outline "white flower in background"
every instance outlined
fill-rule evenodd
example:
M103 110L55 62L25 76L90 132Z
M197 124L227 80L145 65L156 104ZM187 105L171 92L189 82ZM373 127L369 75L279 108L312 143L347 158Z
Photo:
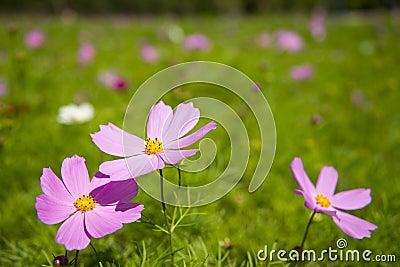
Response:
M93 106L89 103L83 103L79 105L74 104L70 104L65 106L62 106L59 108L57 121L62 124L70 125L73 124L79 124L87 122L91 120L94 116L94 110Z

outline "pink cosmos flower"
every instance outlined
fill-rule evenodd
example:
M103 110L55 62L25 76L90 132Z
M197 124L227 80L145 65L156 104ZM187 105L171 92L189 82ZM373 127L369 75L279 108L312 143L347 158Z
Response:
M8 89L7 85L4 81L0 79L0 97L5 96L3 95L7 95L8 91Z
M104 85L111 90L120 91L126 90L128 85L127 81L116 72L112 71L110 71L100 74L99 79L100 82Z
M63 161L61 169L62 181L58 178L50 168L44 168L41 178L41 186L44 193L37 197L35 205L39 219L46 224L56 224L64 221L57 232L56 241L61 244L64 244L67 250L81 250L87 247L91 238L100 238L121 229L124 223L130 223L139 219L144 206L134 203L126 203L136 196L138 189L137 185L133 178L124 181L110 182L110 179L100 179L95 177L90 181L84 158L76 155L70 158L67 158Z
M104 153L127 158L105 162L101 164L99 170L103 173L109 175L112 180L124 180L131 176L135 177L149 173L155 170L164 168L165 163L175 165L183 159L192 156L198 152L198 149L180 150L194 143L200 139L210 131L216 129L217 125L213 122L207 124L192 134L184 137L198 122L200 114L199 109L193 107L193 103L179 104L174 113L171 107L161 101L152 107L149 116L147 124L147 138L144 140L134 135L128 133L110 123L107 125L100 125L100 131L91 135L93 141Z
M302 64L304 65L300 65L292 67L290 71L290 75L292 79L297 80L306 80L311 78L314 74L314 69L312 65L308 64Z
M272 39L270 35L271 34L265 33L263 33L259 35L258 39L258 43L261 47L266 48L267 48L271 45L272 41Z
M276 39L278 47L283 51L285 51L293 53L300 51L303 47L303 41L300 35L297 34L291 31L285 30L280 30L276 32Z
M311 33L315 40L319 41L323 41L325 37L326 33L325 26L325 19L326 13L324 9L322 8L315 8L312 14L312 17L309 24L309 28Z
M87 64L92 61L96 53L96 49L95 48L92 44L86 43L82 45L81 46L78 51L78 61L83 65Z
M44 33L42 31L38 30L34 30L32 31L31 31L27 34L25 39L25 43L27 47L33 49L38 48L44 44L46 37Z
M211 47L211 43L207 37L205 35L197 33L198 34L193 34L186 37L184 41L184 47L188 50L197 50L206 51L210 49Z
M159 58L159 54L157 50L151 45L144 45L141 49L141 54L142 58L145 62L152 63L156 62Z
M309 209L314 210L318 213L323 212L331 216L336 225L346 234L353 238L360 239L371 236L371 231L377 229L377 226L369 222L357 217L341 211L342 210L353 210L360 209L366 206L371 202L370 189L365 189L361 188L342 192L334 194L338 178L338 172L332 167L323 167L319 175L316 186L315 188L306 173L300 158L295 158L291 164L292 173L300 189L295 191L295 193L303 196L305 200L304 205Z

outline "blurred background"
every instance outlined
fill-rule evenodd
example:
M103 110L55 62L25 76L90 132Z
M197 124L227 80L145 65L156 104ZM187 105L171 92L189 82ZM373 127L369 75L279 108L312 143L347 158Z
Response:
M369 10L395 8L399 5L400 0L304 0L300 1L292 0L193 0L189 1L169 0L151 0L147 1L131 0L100 0L96 1L86 0L72 1L74 0L43 0L39 1L31 0L22 0L18 1L8 0L2 0L0 3L0 10L3 12L41 12L55 14L59 13L67 9L72 9L78 12L89 13L113 13L136 14L150 13L153 14L162 13L185 14L201 13L214 14L224 14L228 13L239 14L252 14L270 12L295 11L310 11L314 6L319 6L331 11Z

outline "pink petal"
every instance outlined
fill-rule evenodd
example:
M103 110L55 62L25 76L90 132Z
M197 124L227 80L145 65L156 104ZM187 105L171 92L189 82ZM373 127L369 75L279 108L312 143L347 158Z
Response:
M97 205L94 210L85 213L85 225L88 233L95 238L99 238L112 233L122 228L122 223L116 214L115 206L105 206Z
M192 134L169 143L165 144L164 148L169 149L178 149L186 147L194 143L200 139L209 132L217 128L217 124L213 122L210 122Z
M111 177L100 172L97 172L95 176L92 179L90 184L90 188L89 191L91 192L95 189L112 181L110 178Z
M130 171L133 175L133 177L137 177L151 172L160 169L164 169L165 165L161 158L157 155L150 155L145 154L136 156L128 158L127 159L127 163Z
M172 118L172 108L169 106L164 104L162 100L159 103L155 105L151 108L147 124L147 137L151 139L155 139L157 137L158 139L162 139L163 128L164 129L169 128L169 124Z
M319 175L318 180L316 185L317 193L322 194L326 197L330 199L333 195L334 194L338 178L338 174L336 170L332 167L323 167Z
M189 150L165 150L160 153L161 158L167 163L173 165L181 161L182 159L187 158L196 154L199 150L197 149L193 149Z
M109 175L112 181L125 180L133 177L132 176L131 173L130 173L126 163L126 159L124 158L125 159L121 159L103 162L99 167L99 171L103 173L104 174ZM105 178L100 178L103 179Z
M90 192L90 194L96 201L98 203L102 205L111 204L118 202L127 202L136 196L138 191L138 187L134 179L130 179L122 181L113 181L103 185L97 188Z
M38 217L40 221L46 224L56 224L61 222L68 218L70 215L76 211L76 209L73 204L73 200L69 203L59 199L57 197L53 197L48 195L43 194L36 197L35 209L36 207Z
M155 170L164 168L164 162L156 155L152 155L142 154L140 155L136 155L128 158L110 161L102 163L99 168L101 172L110 175L111 180L115 181L120 180L124 180L146 174L151 172Z
M64 222L60 227L57 233L56 237L56 241L60 244L64 244L67 250L81 250L85 248L89 245L90 241L90 235L86 231L84 227L84 221L85 213L80 212L76 212L76 213Z
M193 107L193 103L190 102L186 104L182 103L177 106L175 111L172 117L172 121L170 123L168 127L163 128L162 137L163 143L167 143L173 140L175 140L189 132L198 122L199 120L200 113L199 109Z
M303 196L306 195L310 196L315 194L315 188L306 173L303 166L302 161L300 158L296 157L291 164L291 170L294 177L298 185L303 192L304 190Z
M50 168L44 168L43 171L42 175L40 179L41 183L41 187L44 193L47 195L60 200L64 201L68 203L73 203L75 199L74 199L68 191L65 186L62 182L54 173Z
M61 172L64 183L66 187L73 197L75 199L81 195L89 193L90 185L90 181L87 169L84 158L74 155L73 157L64 159L63 164L62 162Z
M131 223L141 218L141 213L144 209L144 206L136 203L121 203L116 206L116 215L122 223Z
M100 131L95 133L91 135L93 141L99 148L99 149L108 154L122 157L135 155L140 153L144 151L144 147L145 141L142 139L134 135L128 133L111 123L107 125L100 125Z
M341 230L352 238L361 239L365 237L371 238L371 232L369 231L376 230L377 226L369 222L357 217L344 212L338 211L337 210L337 215L336 217L332 217L334 221Z
M356 189L342 192L335 194L332 198L332 205L339 209L352 210L360 209L366 206L371 202L370 189L366 189L360 188L361 189Z

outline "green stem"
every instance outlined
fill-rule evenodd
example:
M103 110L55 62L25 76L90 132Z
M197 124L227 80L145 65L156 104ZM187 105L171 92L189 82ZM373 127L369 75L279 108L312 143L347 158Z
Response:
M79 250L76 250L76 252L74 262L74 267L77 267L78 266L78 262Z
M181 171L179 167L180 166L177 167L178 171L178 186L181 187Z
M168 234L169 238L169 242L171 259L171 266L174 266L174 252L172 240L172 234L171 227L169 223L168 217L166 211L166 206L164 197L164 193L163 178L162 170L161 169L159 170L160 176L160 190L162 207L166 224L166 225L169 229L169 233Z
M316 212L315 209L311 215L306 228L301 244L300 247L302 250L308 233L310 227L314 216L315 216Z

